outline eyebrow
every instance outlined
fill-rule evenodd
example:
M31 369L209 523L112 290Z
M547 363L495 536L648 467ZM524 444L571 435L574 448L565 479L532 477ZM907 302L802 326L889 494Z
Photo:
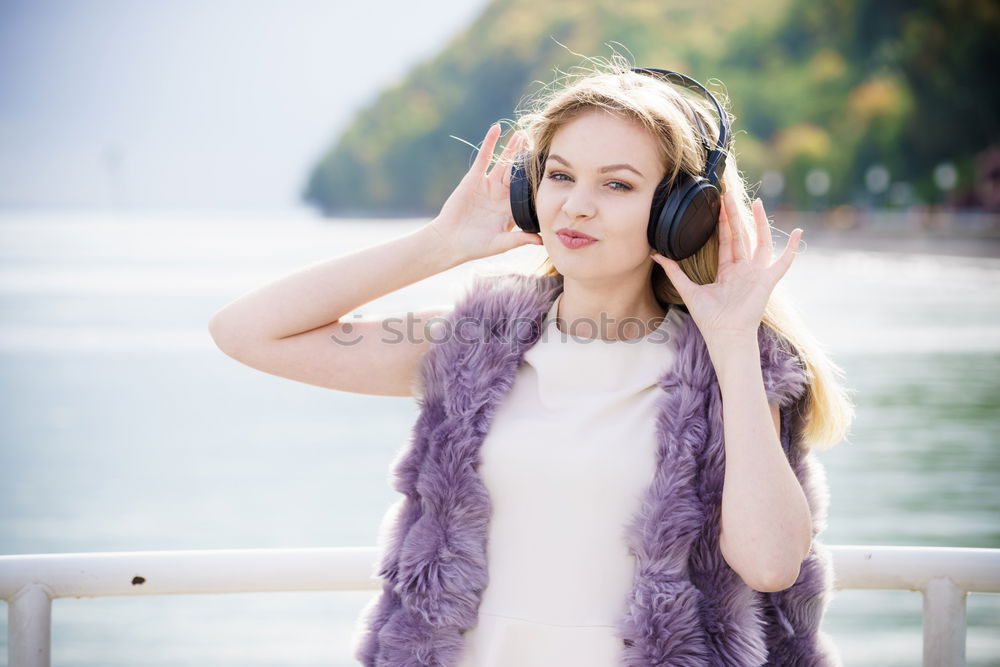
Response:
M621 163L604 166L599 169L599 173L605 173L618 170L628 170L633 172L639 176L645 178L641 172L632 166L626 163ZM552 159L557 161L568 167L572 166L567 160L556 154L550 154L547 159Z

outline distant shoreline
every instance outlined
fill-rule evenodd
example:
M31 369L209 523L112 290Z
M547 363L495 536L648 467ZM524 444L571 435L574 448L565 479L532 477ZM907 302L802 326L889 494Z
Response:
M822 249L855 250L912 254L925 254L973 257L1000 258L1000 237L957 236L937 233L918 233L902 235L885 232L861 231L831 231L823 229L805 229L805 233L801 241ZM778 249L784 247L783 242L776 238L775 244Z
M1000 215L980 213L910 211L892 212L875 212L835 209L823 212L780 211L774 215L774 226L788 234L797 226L805 231L803 240L824 248L996 258L1000 257Z
M828 211L818 212L773 209L768 212L775 229L780 230L775 236L775 246L783 248L782 237L798 226L805 230L803 242L819 249L831 249L991 258L1000 258L1000 214L912 209L908 211L869 211L839 207ZM342 223L378 226L382 224L416 225L428 222L432 216L422 215L374 217L326 217L308 207L290 207L276 210L257 209L237 210L232 209L174 210L165 209L133 210L32 208L16 210L0 208L0 222L4 227L47 222L82 226L96 222L119 225L126 229L134 225L143 226L195 220L201 222L222 222L232 225L246 224L257 228L294 223L323 226Z

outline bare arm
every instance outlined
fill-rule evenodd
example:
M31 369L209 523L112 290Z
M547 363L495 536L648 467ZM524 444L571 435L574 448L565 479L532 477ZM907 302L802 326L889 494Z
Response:
M241 296L218 311L209 321L209 330L218 347L228 355L258 370L322 387L367 394L406 396L429 343L421 331L429 318L446 313L442 310L425 310L398 318L409 319L415 336L395 336L394 320L339 320L343 315L384 295L462 263L448 245L442 244L436 229L429 224L413 232L354 253L312 264Z
M722 503L720 547L727 562L754 589L767 592L787 589L797 580L802 562L811 548L812 530L810 510L803 490L780 444L780 419L776 405L768 405L760 365L760 353L756 338L747 337L713 350L713 363L717 369L722 396L726 461Z
M780 415L774 406L769 406L763 378L757 335L768 300L795 257L794 246L802 236L802 229L794 230L778 260L772 261L773 242L767 217L759 199L752 204L756 241L751 235L734 191L724 194L718 228L719 245L716 281L705 285L693 282L676 261L654 252L653 257L661 265L681 295L704 338L719 381L723 407L725 468L721 506L720 549L726 561L751 588L769 593L793 586L812 545L812 522L808 500L780 444Z
M433 225L427 225L413 232L356 252L306 266L271 283L257 288L235 300L216 313L210 321L211 332L223 335L226 341L239 345L241 339L268 340L281 339L312 330L335 321L343 315L387 294L463 263L450 246L443 244Z
M259 370L311 384L350 392L403 396L408 395L418 367L430 344L422 329L430 318L447 312L438 308L410 314L412 335L399 335L399 318L339 322L345 314L380 297L472 259L493 255L527 243L541 243L537 235L509 231L513 226L509 203L509 187L502 167L486 172L500 132L496 125L488 132L479 156L446 203L438 217L420 229L384 243L332 259L314 263L239 297L212 315L208 328L216 344L228 355ZM518 137L505 148L504 159L519 147Z

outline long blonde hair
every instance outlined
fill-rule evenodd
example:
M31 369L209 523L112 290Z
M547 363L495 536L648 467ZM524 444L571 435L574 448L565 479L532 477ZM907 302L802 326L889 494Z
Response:
M706 155L695 114L714 145L717 139L719 122L709 100L695 96L652 76L634 73L624 58L616 54L612 60L589 59L590 68L578 68L543 89L528 102L529 108L518 118L517 125L526 132L530 149L534 155L547 153L556 131L585 111L602 109L635 121L656 138L666 178L672 181L682 172L699 175L704 169ZM854 415L854 406L840 379L844 372L831 361L825 349L809 332L796 308L779 282L773 292L762 317L763 323L779 334L793 346L805 363L809 385L803 437L809 446L826 449L845 439ZM719 242L717 228L706 244L693 255L678 262L688 278L698 284L714 283L717 274ZM749 237L756 240L747 188L730 147L721 181L722 190L735 193ZM683 300L663 270L653 269L651 280L652 291L662 304L683 304ZM529 164L528 174L536 193L543 166L536 160ZM546 258L537 271L539 275L559 275L550 258ZM725 111L727 99L714 93Z

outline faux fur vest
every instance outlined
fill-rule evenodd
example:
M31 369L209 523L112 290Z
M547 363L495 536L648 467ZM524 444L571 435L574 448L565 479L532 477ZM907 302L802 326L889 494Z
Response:
M403 494L385 539L378 574L384 589L365 609L355 656L367 667L454 666L462 657L465 631L475 626L482 594L488 583L486 545L490 508L489 494L478 474L479 451L498 405L512 386L524 353L540 338L544 316L562 288L562 278L515 275L478 278L450 315L444 335L437 335L420 371L425 389L411 442L394 464L394 487ZM636 562L634 581L616 631L623 641L619 665L676 667L825 666L840 664L834 648L819 628L833 580L828 551L816 539L793 587L767 594L751 589L725 561L718 545L725 460L721 394L705 342L692 318L686 317L676 338L676 358L659 380L656 471L639 509L626 527L628 547ZM828 497L824 471L801 440L807 384L804 365L779 335L761 324L758 336L767 399L780 405L781 425L780 441L805 492L812 514L814 538L825 526Z

